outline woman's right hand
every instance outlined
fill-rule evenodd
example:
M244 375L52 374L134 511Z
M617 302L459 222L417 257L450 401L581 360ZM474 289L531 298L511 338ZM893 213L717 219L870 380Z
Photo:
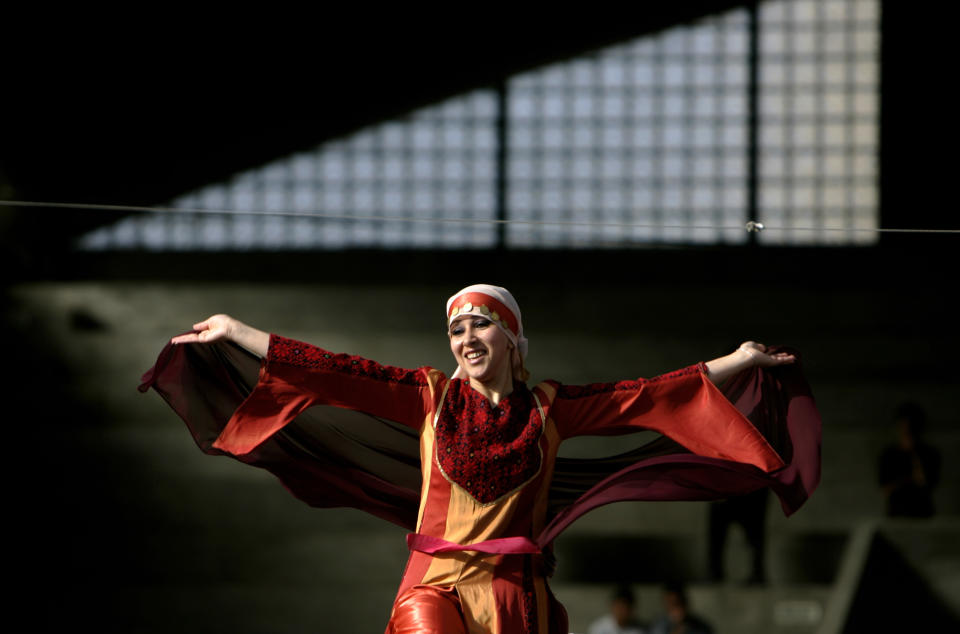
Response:
M193 325L194 332L171 338L171 344L192 343L211 343L218 340L232 340L232 335L235 330L236 320L229 316L224 314L218 314L210 317L205 320Z
M267 355L270 337L268 333L249 326L225 314L217 314L193 325L194 332L171 338L171 344L194 343L210 343L221 340L231 341L239 345L262 358Z

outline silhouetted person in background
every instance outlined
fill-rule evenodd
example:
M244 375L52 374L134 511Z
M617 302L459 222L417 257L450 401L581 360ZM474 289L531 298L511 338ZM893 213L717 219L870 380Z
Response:
M620 585L615 590L611 598L610 613L591 624L587 634L646 634L647 630L643 626L634 616L635 603L635 597L629 585Z
M885 448L879 460L879 481L886 499L886 512L888 516L913 517L929 517L934 514L933 491L939 480L941 460L939 452L921 439L926 422L926 413L918 403L909 402L901 405L896 409L897 442Z
M655 621L649 630L649 634L713 634L713 628L706 622L689 611L689 607L684 587L676 582L665 585L663 593L663 601L666 614Z
M742 525L751 553L751 573L747 583L756 584L765 583L765 522L768 496L765 488L749 494L711 503L709 514L709 559L711 580L718 582L723 581L725 576L724 565L724 549L730 525L736 523Z

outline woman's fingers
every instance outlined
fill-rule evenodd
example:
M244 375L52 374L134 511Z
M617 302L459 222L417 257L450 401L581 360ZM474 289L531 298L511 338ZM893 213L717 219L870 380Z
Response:
M768 366L787 364L792 363L796 361L796 357L792 354L784 352L768 353L767 348L764 344L753 341L747 341L740 345L743 348L754 351L754 355L757 362L762 366Z
M205 329L198 332L184 334L171 339L171 344L194 343L209 343L223 338L225 334L225 329L221 328Z
M777 365L793 363L797 358L793 355L788 353L784 353L776 353L772 355L768 355L770 359L772 359L774 365Z
M194 332L171 338L171 344L194 343L208 343L218 340L227 336L228 327L227 320L228 318L224 315L214 315L200 322L196 323L192 326Z

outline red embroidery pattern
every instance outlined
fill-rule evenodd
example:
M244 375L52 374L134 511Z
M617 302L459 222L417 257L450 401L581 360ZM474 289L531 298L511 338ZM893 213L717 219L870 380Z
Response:
M268 362L277 362L307 368L320 369L359 376L390 382L420 386L427 385L425 374L419 370L413 370L384 365L358 356L334 353L310 344L272 334L270 338L267 358Z
M699 373L706 370L702 362L695 365L647 379L628 380L608 383L595 383L583 385L560 385L558 389L558 398L570 399L583 398L609 392L639 389L642 385Z
M497 407L492 407L488 399L471 387L468 381L457 379L451 381L436 427L437 458L444 474L482 504L488 504L520 487L539 472L542 458L539 446L543 425L534 397L524 384L516 382L512 393L501 400Z

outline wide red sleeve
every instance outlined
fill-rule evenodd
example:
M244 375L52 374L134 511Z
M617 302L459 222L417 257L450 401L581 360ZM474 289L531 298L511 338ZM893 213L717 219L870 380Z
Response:
M328 405L360 411L418 429L433 406L427 367L413 370L384 365L358 356L334 353L307 343L271 334L267 355L262 361L258 382L250 394L235 411L213 446L236 455L246 454L312 405Z
M557 385L557 393L549 412L562 438L584 435L616 435L642 430L656 431L674 440L695 454L755 465L768 472L783 467L785 463L763 436L750 422L719 390L706 375L706 367L701 363L653 378L578 386Z

